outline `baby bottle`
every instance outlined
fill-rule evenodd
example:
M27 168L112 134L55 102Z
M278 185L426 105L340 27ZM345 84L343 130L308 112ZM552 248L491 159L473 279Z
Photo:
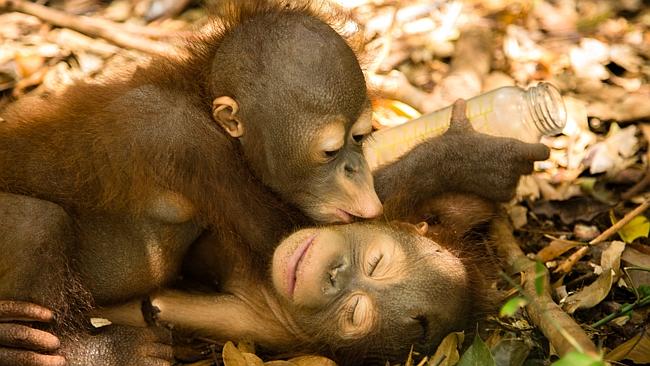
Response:
M562 98L558 90L549 83L543 82L526 89L512 86L502 87L467 100L466 114L474 129L490 135L516 138L526 142L539 142L542 135L551 135L561 132L566 122L567 114ZM396 160L424 140L444 133L449 127L452 106L430 113L398 126L375 131L363 146L365 156L371 169Z

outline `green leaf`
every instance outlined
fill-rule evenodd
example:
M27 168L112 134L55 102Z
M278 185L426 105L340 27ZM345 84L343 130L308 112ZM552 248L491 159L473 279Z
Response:
M574 351L566 354L560 359L552 364L551 366L605 366L605 362L603 361L601 357L587 355L583 353L577 352Z
M545 267L543 263L539 261L537 261L535 265L535 287L537 295L541 296L542 295L544 290L545 274Z
M514 297L509 300L504 304L500 310L499 315L501 317L510 317L514 316L517 311L523 306L527 305L528 301L522 297Z
M635 217L618 231L619 236L627 243L631 243L636 239L640 237L648 237L650 230L650 222L646 216L640 215Z
M491 354L489 349L479 336L477 334L474 339L473 343L462 356L457 366L496 366L495 362Z

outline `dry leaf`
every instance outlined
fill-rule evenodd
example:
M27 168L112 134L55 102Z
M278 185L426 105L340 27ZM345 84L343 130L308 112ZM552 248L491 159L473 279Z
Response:
M553 34L567 34L575 31L577 26L576 23L579 17L574 3L567 1L559 1L555 4L545 1L536 2L533 10L535 15L539 18L542 28Z
M600 264L603 270L611 269L618 273L620 269L620 261L621 255L625 247L625 243L618 241L612 241L608 247L604 250L601 256L601 262Z
M616 43L618 44L612 44L610 52L610 59L618 65L624 68L629 71L636 73L639 69L644 63L643 59L639 56L631 46L626 44Z
M631 245L627 245L621 257L624 266L645 267L650 268L650 249L646 246L633 244ZM633 283L629 285L636 287L643 285L650 286L650 272L634 270L632 271L627 271Z
M223 361L225 366L247 366L248 364L246 359L239 349L236 348L232 342L228 341L224 346L222 352Z
M446 336L437 348L436 352L430 359L428 365L431 366L435 365L442 366L452 366L459 362L460 356L458 349L464 342L464 332L453 332Z
M507 33L503 43L504 51L507 57L515 61L522 62L537 61L541 60L544 54L544 51L532 38L529 31L524 28L514 25L509 25L507 28Z
M608 45L595 39L589 38L583 38L580 43L580 47L573 47L570 51L570 57L571 65L577 77L589 79L597 79L604 80L609 77L609 71L603 66L609 62L610 49Z
M581 245L581 243L576 241L563 240L561 239L557 239L552 241L545 247L540 250L536 255L537 259L543 262L546 262L556 258L571 249Z
M629 159L635 155L638 148L638 140L636 136L637 131L637 127L633 125L621 129L614 123L611 127L606 139L596 144L589 149L585 162L585 164L589 166L591 175L606 172L611 176L628 167L634 160Z
M609 361L613 361L630 360L638 364L650 364L650 328L646 328L644 331L620 345L608 353L604 358Z
M254 354L246 352L242 353L246 361L247 366L262 366L265 364L264 363L261 358L260 358Z
M566 311L570 314L574 313L577 309L586 308L590 308L598 304L608 295L612 285L617 279L620 266L620 257L625 247L625 243L620 241L612 241L608 247L603 252L601 258L601 265L603 273L591 284L583 288L567 298L565 303Z
M610 206L600 202L590 197L573 197L565 201L537 201L532 209L535 214L551 217L559 215L561 221L566 224L571 224L577 221L584 221L588 222L592 220L598 215L609 210Z
M565 306L567 313L572 314L578 309L583 308L590 308L600 303L608 294L613 283L614 275L613 270L608 270L603 273L591 284L583 288L578 292L570 296L566 299Z

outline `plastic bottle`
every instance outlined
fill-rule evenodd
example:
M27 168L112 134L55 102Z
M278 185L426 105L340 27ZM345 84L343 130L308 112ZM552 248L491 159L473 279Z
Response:
M567 114L561 95L555 87L548 83L543 82L526 89L512 86L499 88L467 100L467 116L475 130L491 135L516 138L526 142L539 142L542 135L551 135L561 132L566 122ZM398 126L384 129L374 132L364 145L364 153L371 169L396 160L424 140L444 133L449 127L451 112L451 106L430 113Z

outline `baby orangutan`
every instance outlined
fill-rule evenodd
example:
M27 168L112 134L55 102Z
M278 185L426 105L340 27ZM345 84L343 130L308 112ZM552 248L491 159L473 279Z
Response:
M296 231L280 242L266 266L252 264L262 253L232 252L230 257L214 257L214 266L220 269L220 294L202 295L167 290L152 297L152 304L156 310L158 323L173 324L174 329L210 337L222 342L229 340L251 340L267 352L274 354L292 354L319 353L332 358L342 365L381 364L403 361L411 348L425 354L430 353L449 332L473 326L475 320L491 307L484 273L495 273L483 243L468 243L467 234L486 227L494 214L492 205L471 195L444 195L422 205L428 213L411 219L427 218L431 226L425 221L414 225L409 223L358 223L336 226L313 227Z

